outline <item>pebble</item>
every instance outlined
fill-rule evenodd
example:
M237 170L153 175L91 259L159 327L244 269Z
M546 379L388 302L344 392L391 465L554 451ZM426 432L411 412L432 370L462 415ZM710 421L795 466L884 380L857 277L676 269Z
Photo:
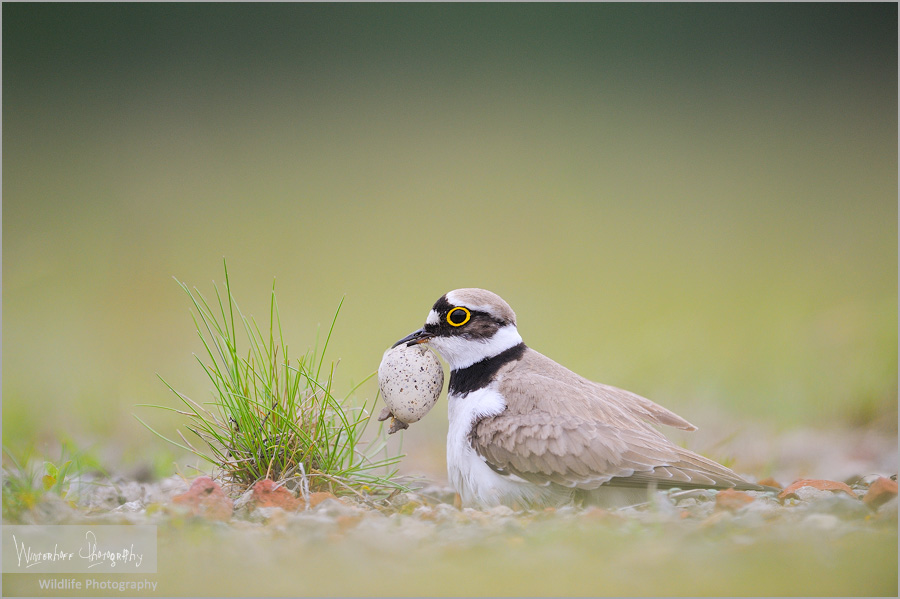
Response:
M754 501L753 497L747 493L732 489L726 489L718 493L715 501L716 509L721 510L723 509L735 512L746 506Z
M791 495L802 502L809 502L820 501L829 498L834 494L830 491L817 489L812 487L801 487L792 492L789 496Z
M841 521L837 516L830 514L824 514L819 513L815 514L811 514L804 519L804 523L823 530L832 530L836 529L840 526Z
M305 500L307 505L307 509L311 509L316 507L323 502L330 499L338 499L335 495L329 492L312 492Z
M876 513L876 518L878 521L887 522L893 521L895 526L898 520L898 497L894 497L879 507Z
M219 484L206 476L201 476L194 480L187 491L172 498L172 503L185 509L190 515L204 518L210 520L229 520L233 513L233 501L227 497Z
M135 500L133 501L127 502L119 506L112 510L114 512L127 512L134 513L143 511L146 508L142 501Z
M287 516L289 512L280 507L270 506L268 507L257 507L249 514L248 518L252 521L256 521L278 526L279 525L284 525L287 521Z
M804 492L808 498L816 496L803 489L811 489L833 492L842 492L846 493L852 497L856 497L856 493L845 483L834 481L819 479L801 479L796 481L787 487L778 494L778 498L782 500L794 496L803 499L798 492Z
M862 519L870 515L871 511L862 501L850 497L844 494L833 494L810 503L805 509L810 513L824 513L831 514L846 520L858 519Z
M487 511L493 516L511 516L516 513L513 509L509 507L504 505L500 505L492 508Z
M332 496L322 501L309 510L329 517L350 516L366 512L368 508L364 508L356 506L350 505L336 497Z
M292 493L282 486L277 485L275 482L269 479L265 479L257 482L253 485L250 499L250 503L257 507L278 507L288 511L292 511L301 508L303 502L295 497Z
M240 497L234 501L233 505L234 513L237 514L249 514L255 507L253 498L254 494L253 488L251 488L242 493Z
M461 514L460 510L459 510L452 505L446 503L442 503L434 507L434 512L438 518L447 519L456 519L460 518Z
M878 477L870 486L862 500L871 508L877 510L883 504L898 496L898 482L884 477Z

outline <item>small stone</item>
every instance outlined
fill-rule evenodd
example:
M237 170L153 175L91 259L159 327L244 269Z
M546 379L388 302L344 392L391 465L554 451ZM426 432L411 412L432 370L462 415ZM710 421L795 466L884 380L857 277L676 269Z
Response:
M136 501L131 501L121 505L114 509L113 512L124 512L133 513L142 511L145 507L141 501L135 500Z
M253 510L254 506L253 497L254 493L252 488L246 490L240 497L233 502L233 507L235 512L248 513Z
M893 522L895 527L898 520L898 498L894 497L886 502L880 507L878 509L875 516L878 521L887 522Z
M759 515L762 519L771 519L776 517L783 510L783 506L773 498L760 498L752 503L748 504L744 511L745 515L755 514Z
M417 494L422 498L423 502L434 503L442 503L453 504L456 497L456 492L451 486L430 485L419 490Z
M731 520L731 516L725 511L718 511L703 519L700 524L701 528L706 528L717 527L722 523Z
M757 484L764 486L772 487L780 489L784 487L777 481L773 477L768 477L761 480L757 481Z
M863 500L871 509L876 510L882 505L898 495L898 483L888 478L880 477L871 484Z
M186 507L192 515L212 520L229 520L233 512L233 503L225 494L221 487L209 477L204 476L195 479L187 491L172 498L174 504Z
M282 487L276 487L275 483L269 479L263 479L254 484L252 491L251 503L257 508L264 507L279 507L287 511L294 511L301 507L302 502L295 497L286 489Z
M337 500L337 498L334 494L327 492L315 492L310 494L308 500L308 505L309 509L314 508L320 504L324 501L331 499Z
M288 512L280 507L271 506L269 507L257 507L251 515L251 520L262 522L272 527L283 526L287 521Z
M435 519L444 520L456 520L460 515L460 510L446 503L442 503L437 505L433 508L433 512Z
M155 502L164 503L171 500L172 496L185 492L189 487L186 481L179 476L174 475L160 481L156 490L148 495L147 500L148 503Z
M115 487L107 483L97 483L92 492L88 493L85 502L85 506L92 509L103 510L112 510L126 501L119 501L119 494Z
M336 521L338 528L341 533L345 533L354 528L363 520L363 516L359 514L354 514L352 515L341 515L337 517Z
M391 507L398 509L402 508L408 504L413 504L412 510L424 503L420 497L414 493L402 492L394 495L388 499L388 502Z
M830 491L817 489L813 487L802 487L793 492L793 496L802 502L807 503L822 501L829 499L833 496L833 492Z
M432 521L438 519L435 510L431 506L419 505L407 513L412 515L414 517L423 520ZM405 507L413 504L407 504Z
M805 517L805 522L818 528L825 530L832 530L836 528L840 525L840 518L831 514L815 513Z
M409 515L414 513L421 507L425 507L425 505L419 502L415 501L409 501L400 506L396 509L396 513L404 515Z
M316 507L311 509L310 513L313 513L323 517L327 517L333 521L342 516L354 516L363 514L367 511L362 508L350 504L336 497L335 498L325 499L319 503Z
M693 489L691 490L676 490L669 493L669 498L673 500L680 506L682 502L691 499L697 503L714 500L716 491L711 489Z
M814 499L818 495L801 492L797 493L802 489L810 487L819 491L840 492L844 492L855 498L858 497L849 486L844 483L835 481L816 479L800 479L781 491L777 497L781 501L793 497L804 500ZM805 495L805 498L800 495Z
M487 512L493 516L510 516L515 514L515 511L509 507L504 505L501 505L490 508Z
M872 513L861 500L850 497L843 493L831 493L826 498L810 503L808 508L810 513L826 513L834 515L844 520L864 519ZM827 492L817 491L821 494Z
M725 489L716 494L716 510L725 510L733 512L738 510L750 503L754 502L754 498L747 493L733 489Z

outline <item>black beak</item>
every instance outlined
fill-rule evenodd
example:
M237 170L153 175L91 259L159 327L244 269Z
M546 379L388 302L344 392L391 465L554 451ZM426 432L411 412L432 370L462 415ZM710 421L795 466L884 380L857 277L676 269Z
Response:
M394 348L404 343L408 346L412 346L419 343L423 343L429 340L433 335L426 332L424 328L416 331L393 344L390 348Z

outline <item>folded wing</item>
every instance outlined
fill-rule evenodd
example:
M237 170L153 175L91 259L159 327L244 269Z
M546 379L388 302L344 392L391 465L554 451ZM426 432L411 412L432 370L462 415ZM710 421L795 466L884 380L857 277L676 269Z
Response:
M497 472L516 476L538 485L556 484L566 487L590 490L604 485L629 487L730 488L761 490L760 486L749 483L727 468L670 442L650 424L668 424L690 430L696 428L673 413L646 399L626 391L588 381L566 370L567 377L555 372L562 367L537 353L509 368L516 374L499 379L501 393L509 400L506 412L479 420L468 437L476 452Z

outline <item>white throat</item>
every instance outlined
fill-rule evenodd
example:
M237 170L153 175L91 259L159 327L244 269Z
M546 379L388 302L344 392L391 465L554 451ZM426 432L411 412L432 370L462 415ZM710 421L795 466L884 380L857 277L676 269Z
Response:
M437 337L429 339L426 344L440 354L449 365L451 370L457 370L465 368L483 360L497 355L510 348L523 342L514 324L508 324L498 329L492 337L481 340L468 339L463 336Z

